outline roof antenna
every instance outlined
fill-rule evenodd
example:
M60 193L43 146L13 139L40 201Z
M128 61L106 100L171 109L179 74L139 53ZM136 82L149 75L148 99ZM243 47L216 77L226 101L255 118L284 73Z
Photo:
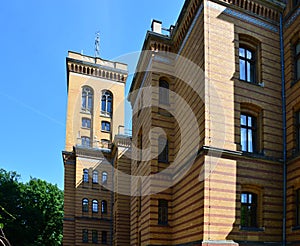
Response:
M95 58L100 57L100 31L98 31L97 33L96 31L95 46Z

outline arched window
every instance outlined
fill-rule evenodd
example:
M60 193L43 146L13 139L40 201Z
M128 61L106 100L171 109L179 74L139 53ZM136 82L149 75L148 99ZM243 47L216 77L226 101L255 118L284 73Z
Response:
M96 171L93 171L92 182L95 184L99 183L98 182L98 171L94 170Z
M160 136L158 139L158 160L159 162L163 162L167 163L168 161L168 151L169 153L168 139L163 136Z
M107 91L103 91L102 93L101 104L101 114L106 116L110 116L111 118L112 114L112 109L113 97L111 92Z
M81 145L84 147L90 147L91 146L90 143L90 138L88 137L83 136L82 138L81 136Z
M92 212L94 213L98 213L98 201L97 200L93 200L92 203Z
M89 202L87 198L84 198L82 201L82 212L88 212L88 204Z
M102 121L101 124L101 130L103 131L107 131L108 133L111 129L111 127L110 122L104 121Z
M92 111L93 97L93 92L91 88L86 86L82 88L82 107L81 107L83 111L91 112Z
M83 182L86 183L90 180L89 179L88 169L83 169Z
M168 105L169 103L169 84L168 82L164 80L160 80L159 83L159 103L162 104Z
M101 213L103 214L107 214L107 202L104 200L102 200L101 205Z
M107 172L102 172L102 184L106 184L107 182L108 176Z

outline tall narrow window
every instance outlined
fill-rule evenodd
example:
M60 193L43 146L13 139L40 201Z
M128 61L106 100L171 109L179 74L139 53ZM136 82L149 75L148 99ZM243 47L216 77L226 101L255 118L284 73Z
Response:
M90 139L91 138L83 136L82 138L81 136L81 145L84 147L90 147L91 146Z
M91 120L87 118L82 118L82 127L85 128L91 128Z
M92 111L93 97L93 93L91 88L89 87L83 87L82 90L82 110L85 111L90 112Z
M294 48L294 56L295 58L294 63L295 77L295 81L296 81L300 80L300 41L298 41Z
M92 232L92 243L98 243L98 231L94 230Z
M84 229L82 231L82 242L84 243L88 243L88 230Z
M88 169L83 169L83 182L86 183L90 180L89 179Z
M107 232L106 231L102 231L102 241L101 239L102 243L103 244L107 244Z
M293 0L293 7L297 7L300 2L300 0Z
M89 202L87 198L84 198L82 201L82 212L88 212L88 204Z
M107 214L107 202L104 200L102 200L101 205L101 213L103 214Z
M169 83L164 80L160 80L159 83L159 103L162 104L168 105L169 103Z
M300 189L297 189L296 192L296 198L295 202L296 214L295 219L296 217L296 226L300 226Z
M98 171L94 170L93 172L92 181L95 185L96 184L98 183Z
M166 137L160 136L158 139L158 160L159 162L163 162L167 163L168 161L168 154L169 148L168 139L164 138Z
M300 152L300 110L296 112L295 115L295 127L296 143L296 151L299 152Z
M102 92L101 105L101 114L107 116L111 116L112 114L112 106L113 100L112 93L108 91L104 91Z
M137 163L139 164L142 160L143 156L143 149L142 151L143 145L143 140L142 127L139 131L138 136L138 141L137 146L138 144L137 148L138 146L137 150L138 154L138 159Z
M239 50L239 58L240 76L240 80L244 80L244 81L252 83L256 83L256 65L255 52L249 49L244 47L240 47Z
M108 176L107 172L102 172L102 184L106 184L107 182Z
M101 130L103 131L107 131L108 133L111 129L111 127L110 122L104 121L102 121L101 124Z
M241 194L241 226L244 227L257 227L257 195L253 193L247 192Z
M161 199L159 200L158 201L158 224L162 224L163 225L168 224L168 201L166 200Z
M241 120L240 118L241 124L241 143L242 151L249 152L256 152L257 150L257 133L256 122L256 118L252 116L244 114L241 114Z
M97 200L93 200L92 203L92 212L94 213L98 213L98 201Z

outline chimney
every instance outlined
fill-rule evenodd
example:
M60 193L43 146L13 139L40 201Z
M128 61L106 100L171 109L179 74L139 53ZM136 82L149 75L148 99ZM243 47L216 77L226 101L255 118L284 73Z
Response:
M153 20L152 21L151 28L152 32L153 32L157 33L162 34L162 23L161 21Z

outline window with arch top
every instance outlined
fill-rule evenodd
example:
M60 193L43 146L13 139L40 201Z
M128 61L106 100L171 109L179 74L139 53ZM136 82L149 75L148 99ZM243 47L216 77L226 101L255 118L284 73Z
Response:
M166 80L162 79L160 79L159 82L159 103L161 104L168 105L169 103L169 84Z
M92 112L93 100L93 92L92 88L88 87L89 86L84 86L82 89L82 102L81 109L86 112Z
M294 46L294 70L295 72L294 71L295 82L299 80L300 80L300 40L298 40Z
M89 202L87 198L84 198L82 201L82 212L88 212L88 206Z
M103 214L107 214L107 202L108 201L102 200L101 205L101 213Z
M168 151L169 153L169 147L168 140L167 138L163 136L159 136L158 141L158 161L161 162L168 163L169 161L169 156Z
M109 116L110 117L112 116L112 112L113 98L112 93L110 91L104 90L106 91L102 91L101 104L101 115Z
M102 172L102 184L106 184L108 179L108 175L107 172Z

